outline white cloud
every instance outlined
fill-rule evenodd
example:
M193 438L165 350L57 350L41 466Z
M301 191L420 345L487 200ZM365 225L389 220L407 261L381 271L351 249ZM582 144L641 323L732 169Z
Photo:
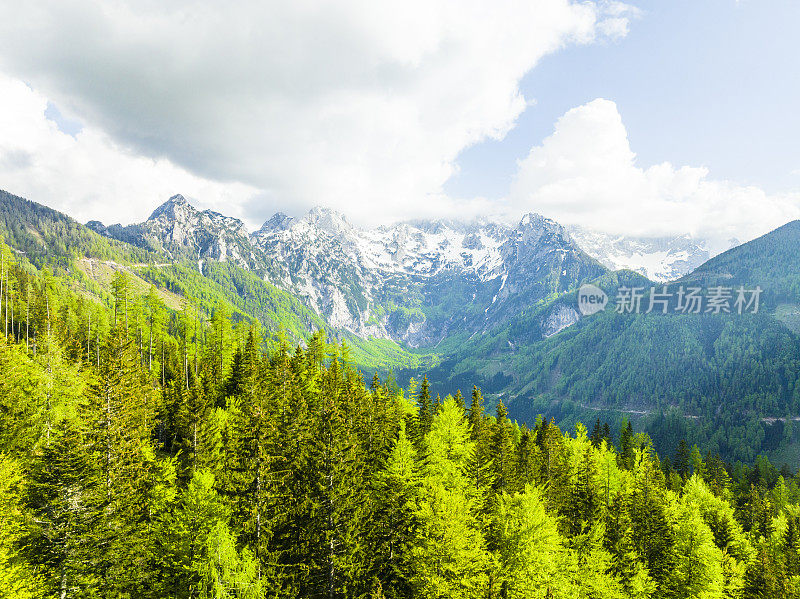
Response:
M238 206L256 195L256 189L239 183L224 184L198 177L164 159L155 160L130 153L96 128L85 127L73 136L60 131L55 122L46 117L47 99L19 81L0 75L0 188L52 206L82 221L100 219L107 223L142 221L149 215L155 204L178 192L196 199L197 207L215 207L237 217Z
M723 247L730 237L744 242L800 216L800 194L783 194L769 195L757 187L741 186L731 182L711 179L706 167L675 167L667 162L643 168L636 164L636 157L630 147L625 126L614 102L603 99L597 99L569 111L558 120L553 134L531 150L528 156L519 162L517 174L511 188L507 209L512 214L527 211L538 211L565 224L576 224L616 234L655 236L689 233L716 241Z
M470 213L487 204L446 199L440 188L454 171L456 157L465 148L487 138L502 138L526 106L518 82L541 58L565 45L624 35L632 12L619 2L571 2L567 0L508 0L489 3L419 0L396 3L355 0L330 2L194 1L165 2L122 0L37 0L5 4L0 22L0 70L25 81L68 115L78 117L87 128L77 138L87 161L105 161L89 152L112 144L115 154L153 158L161 170L140 174L174 190L189 171L205 181L234 181L259 191L258 199L239 200L238 209L256 219L278 208L300 210L314 204L332 205L363 221ZM68 199L63 199L44 168L35 180L19 174L16 191L66 208L66 201L79 208L100 190L116 192L116 202L128 202L127 184L94 180L81 192L76 177ZM136 197L141 199L157 185L138 183ZM0 175L8 182L6 167L0 165Z

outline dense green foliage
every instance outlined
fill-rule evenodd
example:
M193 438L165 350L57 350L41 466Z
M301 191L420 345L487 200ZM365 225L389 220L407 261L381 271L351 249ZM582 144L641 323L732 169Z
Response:
M800 253L800 221L795 220L761 237L723 253L705 263L680 281L689 284L714 285L719 284L735 287L741 285L750 286L759 285L764 291L762 299L769 309L784 301L797 302L800 297L800 264L796 258Z
M648 436L624 425L618 440L597 420L591 434L579 424L571 436L543 418L529 428L510 420L501 401L493 415L486 415L480 389L473 388L471 398L436 395L426 380L405 390L376 378L366 387L344 347L327 344L319 333L294 350L280 336L262 339L257 326L231 320L229 308L219 303L208 321L187 301L179 312L165 308L154 288L144 296L134 293L128 275L116 273L110 307L76 293L64 280L14 265L4 250L0 272L0 321L5 331L0 350L0 589L11 597L263 597L634 598L800 597L800 488L791 473L778 474L766 460L735 468L682 442L671 459L658 459Z
M150 259L154 256L146 251L127 244L100 236L68 216L49 208L0 190L0 232L7 243L39 267L56 262L66 265L71 258L86 256L107 259L120 256L127 260L134 262Z
M500 397L507 401L512 416L529 423L540 413L556 419L562 427L571 428L578 420L592 421L598 413L617 424L625 414L642 420L641 427L650 434L658 450L671 454L681 438L688 438L705 452L720 453L725 459L752 462L759 453L797 446L791 424L800 412L800 336L773 315L765 304L757 314L619 314L610 309L580 320L552 337L542 336L542 323L557 309L576 306L575 293L546 300L479 337L455 340L442 350L451 354L427 374L436 384L453 387L476 381L486 390L488 402L493 405ZM630 273L619 272L595 281L613 298L619 285L650 285Z
M131 287L155 286L161 295L174 294L173 303L180 304L184 298L205 318L209 318L220 304L224 304L235 322L249 322L256 320L269 332L284 331L294 343L300 342L318 330L328 329L332 337L351 346L353 359L360 368L385 375L394 369L430 367L436 360L432 355L411 352L392 341L360 338L348 332L330 329L321 317L295 297L261 278L255 273L228 262L208 261L200 274L194 261L182 255L177 259L146 243L139 246L103 236L62 213L0 190L0 232L22 266L40 269L46 267L69 285L108 304L111 298L110 281L112 274L122 269L132 275Z

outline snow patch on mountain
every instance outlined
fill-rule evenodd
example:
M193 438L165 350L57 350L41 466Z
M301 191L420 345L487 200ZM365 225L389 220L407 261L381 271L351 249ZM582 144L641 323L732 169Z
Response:
M690 272L715 255L738 244L737 240L731 240L729 247L719 247L707 240L686 235L667 237L629 237L604 233L572 225L567 230L582 249L608 268L613 270L628 269L636 272L655 282L667 282L675 280Z
M146 222L126 227L90 224L97 232L193 262L200 272L208 272L210 261L231 261L297 297L326 320L333 328L365 337L392 338L416 346L434 345L454 327L474 331L507 319L553 293L562 293L580 281L598 276L605 270L577 246L562 225L536 214L525 215L515 227L490 222L412 221L366 230L353 225L345 216L328 208L316 207L298 219L278 212L251 234L240 220L211 211L199 211L178 194L157 208Z

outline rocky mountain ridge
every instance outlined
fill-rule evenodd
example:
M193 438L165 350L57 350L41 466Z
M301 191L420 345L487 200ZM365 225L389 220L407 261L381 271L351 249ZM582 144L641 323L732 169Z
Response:
M638 237L608 234L576 226L569 226L568 230L577 243L590 255L611 270L627 269L638 273L653 281L663 283L676 280L685 275L721 252L739 245L739 240L731 239L722 248L706 239L685 235L662 237Z
M467 330L473 334L551 295L569 290L581 281L601 275L606 269L582 251L563 226L538 214L528 214L514 227L486 221L466 224L446 221L412 221L366 230L353 225L342 215L328 208L315 208L299 219L279 213L268 219L260 229L250 234L241 221L209 210L199 211L178 194L157 208L146 222L125 227L92 222L87 225L98 233L195 263L201 272L206 260L229 261L246 268L302 300L333 326L361 336L392 339L417 347L433 346L454 330Z

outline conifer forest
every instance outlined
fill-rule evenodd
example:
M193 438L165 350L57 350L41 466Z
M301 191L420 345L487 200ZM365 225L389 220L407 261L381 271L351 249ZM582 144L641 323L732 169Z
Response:
M800 0L469 0L0 0L0 599L800 599L800 33Z
M239 318L222 301L206 310L186 298L178 309L169 308L155 289L137 289L123 270L115 272L106 301L86 297L65 277L23 263L4 245L2 255L0 385L0 596L18 598L252 598L281 597L338 598L776 598L800 596L800 488L793 472L776 470L763 456L752 464L731 464L681 442L674 456L658 456L647 434L636 433L628 420L618 431L599 420L564 431L542 417L527 427L509 419L502 401L488 411L478 386L441 397L424 378L400 388L391 376L366 380L353 365L346 344L329 343L321 332L292 345L284 333L263 331L256 321Z

